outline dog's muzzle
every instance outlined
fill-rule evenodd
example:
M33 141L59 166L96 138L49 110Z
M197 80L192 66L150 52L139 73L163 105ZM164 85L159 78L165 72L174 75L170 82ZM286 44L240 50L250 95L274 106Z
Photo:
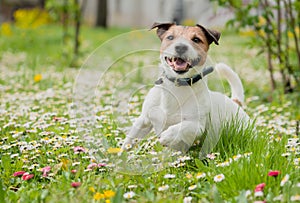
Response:
M191 68L192 68L197 65L200 61L201 60L200 57L195 59L187 59L179 57L175 57L175 56L170 57L166 56L165 59L166 62L176 73L181 74L186 72Z

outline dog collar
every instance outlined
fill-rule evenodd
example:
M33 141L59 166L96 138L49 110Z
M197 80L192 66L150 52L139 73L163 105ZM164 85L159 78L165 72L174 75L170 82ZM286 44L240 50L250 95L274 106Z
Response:
M207 67L209 68L204 68L204 70L199 74L197 74L192 77L188 78L182 78L170 77L166 75L166 78L170 81L174 83L175 83L176 86L191 86L195 83L202 79L204 77L212 72L213 72L214 68L212 67ZM163 78L159 78L155 83L157 85L159 85L163 83Z

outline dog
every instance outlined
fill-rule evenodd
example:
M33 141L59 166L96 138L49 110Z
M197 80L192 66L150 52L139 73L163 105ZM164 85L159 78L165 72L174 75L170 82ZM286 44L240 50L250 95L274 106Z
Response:
M143 139L153 128L157 135L161 144L176 150L186 152L197 138L201 137L204 133L208 133L207 136L216 137L220 131L223 123L230 122L236 119L244 123L249 122L249 117L241 107L244 99L244 93L241 81L236 73L229 67L222 63L216 64L214 68L210 67L205 67L206 60L209 48L212 43L219 44L220 33L214 30L208 29L201 25L189 26L183 26L172 23L154 23L150 30L157 29L156 33L161 41L160 53L160 57L162 73L160 78L155 82L155 86L148 93L144 101L141 114L134 123L124 141L122 149L127 150L133 146L137 139ZM227 79L230 85L232 94L230 98L221 93L208 90L205 76L213 71L215 70Z

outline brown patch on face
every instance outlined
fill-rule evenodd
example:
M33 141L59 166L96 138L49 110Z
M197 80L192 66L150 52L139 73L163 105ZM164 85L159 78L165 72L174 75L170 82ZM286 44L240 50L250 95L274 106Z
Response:
M168 65L173 68L174 71L182 73L187 72L191 67L196 66L200 66L204 64L206 60L209 45L213 42L218 45L218 41L220 37L220 33L216 31L208 29L200 25L190 26L185 26L177 25L173 23L154 23L151 28L152 29L157 28L157 35L160 39L162 41L160 51L161 55L166 54L165 60Z
M209 48L209 45L204 32L196 26L192 27L183 26L179 26L173 25L159 37L162 41L161 48L161 52L176 41L176 39L181 38L183 38L187 40L194 48L200 52L207 52Z

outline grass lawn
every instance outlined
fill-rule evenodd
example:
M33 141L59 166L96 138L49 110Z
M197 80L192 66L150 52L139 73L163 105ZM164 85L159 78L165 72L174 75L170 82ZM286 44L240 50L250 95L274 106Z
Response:
M152 134L143 143L137 152L121 153L119 147L132 120L139 115L145 94L156 79L158 58L159 41L153 32L133 32L121 35L131 29L99 29L83 28L81 38L82 51L76 60L76 64L82 64L81 68L70 66L71 41L63 47L60 27L55 25L29 30L22 30L13 27L11 36L0 35L0 202L186 202L283 202L300 201L300 182L299 169L300 153L298 121L299 121L299 94L284 95L279 92L271 94L263 56L256 56L256 51L247 47L247 39L229 31L224 31L219 46L211 46L210 61L224 61L239 73L244 84L246 96L247 113L256 121L255 128L250 127L239 133L234 126L230 126L222 132L219 142L205 158L199 156L200 148L196 143L187 154L169 152L156 143L156 137ZM86 84L79 79L85 74L89 75L82 78L91 83L96 76L97 85L87 88L78 101L85 102L81 107L91 107L95 120L79 120L80 115L73 115L71 110L80 108L73 103L77 90ZM225 93L229 92L228 86L219 79L212 76L210 86ZM161 156L157 151L169 156ZM272 94L273 101L268 100ZM126 104L122 106L124 99Z

